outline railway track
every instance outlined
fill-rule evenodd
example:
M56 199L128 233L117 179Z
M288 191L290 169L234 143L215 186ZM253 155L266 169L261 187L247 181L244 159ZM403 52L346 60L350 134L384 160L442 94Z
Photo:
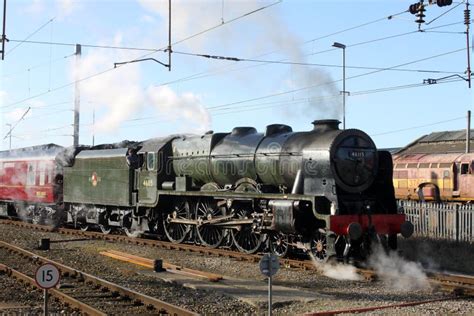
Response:
M0 223L24 227L47 232L55 232L66 235L75 236L80 236L85 238L105 240L154 247L164 249L175 250L198 253L220 257L226 257L241 261L246 261L256 263L260 261L261 257L259 254L247 254L235 251L224 249L214 249L192 244L176 244L169 242L150 239L138 238L131 238L124 235L106 234L90 231L82 231L74 229L64 228L55 228L12 220L0 219ZM458 295L474 296L474 277L459 275L432 273L428 272L429 282L433 288ZM280 258L280 265L288 268L292 268L304 270L311 270L321 272L319 268L310 260L299 260L284 258ZM375 271L368 269L357 269L357 273L361 275L367 280L376 280L377 276Z
M177 244L166 241L162 241L142 238L131 238L124 235L108 234L104 234L100 232L88 231L84 231L66 228L54 228L47 226L34 224L13 220L0 219L0 224L6 224L48 232L56 232L65 235L86 237L86 238L120 242L124 243L149 246L163 249L184 251L231 258L241 261L245 261L257 263L261 260L261 255L255 254L247 254L240 252L223 249L215 249L193 244ZM317 270L317 267L309 260L299 260L284 258L280 258L280 264L288 268L294 268L306 270Z
M135 315L136 314L145 315L149 314L172 315L198 315L193 312L140 293L105 280L80 271L23 249L5 242L0 241L0 262L4 262L0 266L0 270L9 275L29 284L36 286L35 282L31 277L39 265L45 263L51 263L57 266L61 272L62 276L61 282L58 288L50 290L51 295L62 301L74 309L80 310L83 314L92 315L123 314Z

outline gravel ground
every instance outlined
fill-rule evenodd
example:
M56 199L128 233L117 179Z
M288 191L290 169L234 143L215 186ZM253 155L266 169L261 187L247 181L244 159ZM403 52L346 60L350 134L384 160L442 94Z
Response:
M265 281L256 264L241 262L227 258L215 257L192 253L101 241L80 241L82 242L54 243L50 251L33 251L78 269L180 306L205 314L227 314L231 312L239 314L263 314L264 310L256 308L231 298L212 292L192 290L150 278L137 272L141 268L131 264L122 263L99 254L100 251L112 249L127 252L149 258L159 258L174 264L233 277ZM315 293L315 300L308 303L297 302L273 307L275 314L285 315L319 311L384 305L441 298L450 298L446 294L433 292L419 275L416 265L408 264L399 258L382 257L378 266L383 276L381 280L372 282L341 280L319 275L312 271L304 271L282 268L274 278L274 284L303 289ZM453 300L396 309L382 310L371 314L474 314L474 299ZM40 238L63 239L73 239L74 237L35 231L0 224L0 240L10 242L30 250L35 248ZM325 274L339 278L350 278L357 277L349 266L337 266L330 269L325 268Z
M35 289L26 285L21 284L16 280L3 274L0 274L0 315L40 315L43 311L43 292ZM48 307L50 312L57 314L79 315L52 298L50 298Z

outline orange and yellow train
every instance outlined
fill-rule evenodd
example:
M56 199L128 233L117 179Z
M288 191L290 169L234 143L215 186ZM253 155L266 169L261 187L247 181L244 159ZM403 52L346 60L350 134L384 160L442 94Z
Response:
M474 154L434 154L422 155L398 156L394 155L394 172L393 179L396 196L399 199L417 199L459 201L470 201L474 200Z

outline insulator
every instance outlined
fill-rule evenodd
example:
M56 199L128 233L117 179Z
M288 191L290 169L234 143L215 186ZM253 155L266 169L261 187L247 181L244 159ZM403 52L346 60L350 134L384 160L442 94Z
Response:
M451 0L437 0L437 5L440 7L447 6L451 5L453 1Z
M471 10L468 9L464 10L464 23L465 25L469 25L470 23L470 11Z
M418 7L419 3L416 3L409 6L409 12L412 14L416 14L418 11Z
M417 23L421 23L419 24L425 23L425 19L424 21L423 18L419 17L421 18L419 18L416 20L414 21Z

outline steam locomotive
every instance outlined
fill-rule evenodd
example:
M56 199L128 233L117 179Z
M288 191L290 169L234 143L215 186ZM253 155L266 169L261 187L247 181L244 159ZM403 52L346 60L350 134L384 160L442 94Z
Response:
M120 229L130 236L153 234L167 239L174 243L195 242L208 247L229 246L246 253L254 253L266 248L281 256L296 248L303 248L322 261L334 256L342 259L366 255L373 240L384 240L388 248L397 249L397 233L409 238L414 228L397 210L392 179L392 161L389 152L378 151L369 135L357 129L340 130L338 120L318 120L313 122L314 129L304 132L293 132L291 127L281 124L268 125L264 133L258 133L253 127L236 127L229 133L215 133L211 131L203 135L177 135L143 141L88 147L65 148L52 144L0 152L0 215L20 217L38 223L51 221L64 225L73 225L83 230L98 228L105 234L114 229Z

